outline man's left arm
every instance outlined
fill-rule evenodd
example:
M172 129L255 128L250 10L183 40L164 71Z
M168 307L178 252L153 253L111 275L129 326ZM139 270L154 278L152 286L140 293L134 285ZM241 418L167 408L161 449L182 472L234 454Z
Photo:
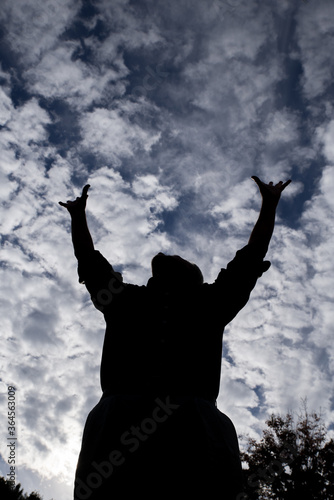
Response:
M258 177L253 176L254 181L257 183L262 197L262 204L259 216L253 229L247 245L237 252L233 260L229 262L226 269L222 269L215 282L215 286L220 288L220 297L224 296L224 306L225 324L229 323L246 304L258 278L270 268L270 262L263 260L267 252L274 228L276 211L277 206L282 192L291 181L281 182L275 185L271 182L268 184L263 183Z

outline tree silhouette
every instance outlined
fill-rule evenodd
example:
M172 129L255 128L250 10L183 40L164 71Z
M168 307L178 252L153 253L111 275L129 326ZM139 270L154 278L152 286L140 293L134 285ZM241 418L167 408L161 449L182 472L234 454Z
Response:
M239 495L238 500L295 500L299 499L308 500L334 500L334 440L327 438L327 431L321 417L316 413L308 414L305 404L303 414L299 415L295 425L292 413L287 413L285 417L273 414L266 422L267 427L263 432L263 438L258 442L253 439L248 439L246 452L242 452L242 460L246 465L244 472L245 485L243 493Z
M33 492L29 494L24 493L20 483L15 485L10 481L0 476L0 496L1 500L43 500L41 496L37 492Z

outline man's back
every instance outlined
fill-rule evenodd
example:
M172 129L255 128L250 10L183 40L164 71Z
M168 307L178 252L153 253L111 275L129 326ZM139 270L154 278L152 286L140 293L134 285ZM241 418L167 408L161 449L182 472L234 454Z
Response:
M108 394L195 396L215 402L219 391L222 349L222 337L225 326L247 302L252 289L264 269L262 259L255 249L250 246L246 246L236 254L235 258L221 271L213 284L206 283L190 287L174 279L168 282L151 277L146 286L123 284L119 277L119 284L107 287L116 274L106 259L99 252L94 251L79 260L79 271L80 281L84 282L96 307L103 312L106 322L106 331L101 364L101 384L103 392ZM111 288L115 293L108 292Z

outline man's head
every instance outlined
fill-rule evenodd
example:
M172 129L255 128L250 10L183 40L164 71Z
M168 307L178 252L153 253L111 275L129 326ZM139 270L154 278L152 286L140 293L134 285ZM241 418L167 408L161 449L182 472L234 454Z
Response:
M169 256L160 252L153 258L151 263L152 269L152 274L154 278L158 278L161 281L167 283L175 283L177 282L185 286L191 286L201 285L203 282L203 276L201 271L196 264L191 263L177 255Z

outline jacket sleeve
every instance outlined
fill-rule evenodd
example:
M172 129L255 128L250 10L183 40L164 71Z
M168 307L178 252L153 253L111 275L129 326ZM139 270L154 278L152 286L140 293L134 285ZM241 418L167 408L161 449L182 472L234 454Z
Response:
M233 260L229 262L226 269L221 270L215 282L218 292L223 301L225 324L229 323L246 304L248 302L251 292L255 286L258 278L270 268L270 261L263 261L263 253L259 251L255 245L247 245L237 252Z
M125 286L123 283L122 275L114 270L110 264L100 252L96 250L88 253L78 259L78 270L79 282L85 285L91 297L93 303L96 308L105 314L107 308L115 297L122 292Z

